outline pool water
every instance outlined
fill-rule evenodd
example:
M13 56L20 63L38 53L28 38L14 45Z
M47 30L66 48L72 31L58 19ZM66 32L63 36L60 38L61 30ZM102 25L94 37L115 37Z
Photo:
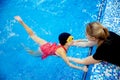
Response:
M0 2L1 3L0 12L1 10L0 23L0 36L1 34L0 43L0 66L0 79L3 80L80 80L82 77L83 71L78 70L68 67L63 60L57 57L53 56L51 56L44 60L41 60L38 56L37 58L30 55L25 51L21 45L22 44L23 44L35 50L37 49L38 45L34 42L31 39L23 28L18 22L14 20L14 16L18 15L21 16L24 21L34 30L37 35L46 40L52 42L58 42L58 35L62 32L67 32L71 33L74 37L76 39L81 38L85 38L85 34L84 32L86 23L92 21L96 21L99 9L99 7L100 1L94 1L92 5L91 2L92 0L83 1L81 0L18 0L5 0ZM71 47L68 52L67 56L79 57L83 58L84 57L88 54L88 48L84 49L75 48Z
M37 50L38 46L28 35L24 29L13 17L17 15L21 16L25 23L29 25L37 35L46 40L50 42L57 42L58 44L58 35L62 32L67 32L71 33L74 37L74 39L85 38L85 32L86 24L89 22L93 21L97 21L100 5L102 1L103 0L94 0L96 1L90 0L84 0L86 1L80 0L1 0L0 3L0 55L0 80L81 80L83 76L84 72L81 70L77 70L69 67L61 58L54 56L50 56L44 60L43 59L42 61L40 57L34 57L30 55L26 52L22 46L22 44L23 44L34 50ZM69 56L81 58L83 58L87 56L89 51L89 48L70 47L67 54ZM91 69L89 69L88 74L86 80L90 80ZM105 15L102 15L102 20L106 19ZM76 65L81 66L83 65L80 65L76 64Z

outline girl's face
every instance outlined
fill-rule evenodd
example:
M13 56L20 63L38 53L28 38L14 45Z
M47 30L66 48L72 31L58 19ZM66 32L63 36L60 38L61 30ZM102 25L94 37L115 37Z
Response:
M69 42L67 42L68 47L69 46L73 44L73 40Z
M69 45L73 44L73 36L69 36L67 40L67 44Z

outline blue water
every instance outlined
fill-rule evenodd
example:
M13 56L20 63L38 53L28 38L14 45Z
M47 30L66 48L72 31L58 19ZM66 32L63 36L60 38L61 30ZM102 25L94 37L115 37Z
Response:
M86 38L85 33L86 23L97 20L99 11L99 8L102 0L84 0L86 1L80 0L0 0L0 80L81 80L84 72L79 70L78 70L68 67L61 58L55 56L51 56L44 60L42 60L38 57L34 57L30 55L25 51L21 45L22 44L23 44L35 50L37 50L38 46L28 35L24 29L18 22L14 20L14 16L18 15L21 16L24 21L34 30L37 35L46 40L52 42L57 42L58 44L58 35L62 32L67 32L71 33L74 37L76 39L82 38ZM70 56L81 58L83 58L87 56L89 51L89 48L82 48L70 47L70 48L67 55ZM88 75L90 75L91 69L89 69ZM89 80L89 76L87 76L87 79Z

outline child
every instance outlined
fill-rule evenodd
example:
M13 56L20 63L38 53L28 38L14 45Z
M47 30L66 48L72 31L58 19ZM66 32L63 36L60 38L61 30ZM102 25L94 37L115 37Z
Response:
M70 63L66 55L67 50L72 43L73 39L73 37L68 33L61 33L59 36L59 40L60 44L58 45L55 43L52 44L40 38L36 35L34 33L23 21L20 17L21 16L15 16L15 18L25 29L32 39L40 45L39 52L40 53L36 53L32 51L31 50L31 54L35 55L38 54L36 55L41 55L42 59L44 59L49 56L52 55L56 55L61 57L70 67L85 71L86 72L87 71L87 67L86 66L82 67L77 66L72 64L73 63Z

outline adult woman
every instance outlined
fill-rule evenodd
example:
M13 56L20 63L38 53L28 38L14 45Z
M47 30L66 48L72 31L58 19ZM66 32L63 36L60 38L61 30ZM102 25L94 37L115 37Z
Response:
M72 61L73 61L80 64L84 64L86 65L98 63L102 61L105 61L111 63L120 67L119 57L120 49L120 36L113 32L109 31L108 30L108 29L104 27L104 26L97 22L92 22L88 24L86 30L86 35L88 40L87 42L85 41L86 42L82 41L73 41L75 42L71 45L83 47L90 47L96 45L97 45L97 48L95 53L93 53L95 54L87 57L88 58L81 59L69 57L69 60Z

